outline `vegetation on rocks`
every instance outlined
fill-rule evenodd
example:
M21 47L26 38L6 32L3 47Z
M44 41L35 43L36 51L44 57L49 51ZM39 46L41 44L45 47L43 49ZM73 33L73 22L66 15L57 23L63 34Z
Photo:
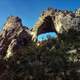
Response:
M20 49L21 53L14 54L13 56L6 60L2 59L0 61L0 80L80 80L80 75L79 77L80 73L80 39L79 34L80 32L73 31L75 32L73 33L72 31L74 30L70 30L67 34L65 33L63 34L59 40L59 48L56 40L52 40L52 43L50 43L52 47L51 48L46 45L46 47L44 46L36 46L36 43L32 42L31 42L26 45L20 46L22 47ZM54 41L55 43L55 44L53 43Z

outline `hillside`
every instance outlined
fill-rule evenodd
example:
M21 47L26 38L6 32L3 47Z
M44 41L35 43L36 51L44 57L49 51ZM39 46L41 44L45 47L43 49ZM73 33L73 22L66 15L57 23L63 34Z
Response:
M3 29L0 33L0 80L80 80L80 15L79 10L74 13L70 11L67 11L49 8L48 10L42 12L42 13L38 20L35 24L31 31L30 29L29 31L28 27L27 27L22 24L22 20L19 17L15 16L11 16L9 17L4 25ZM38 46L37 36L44 33L44 34L49 32L54 32L57 34L57 38L50 39L52 38L49 37L47 41L42 41L40 45Z

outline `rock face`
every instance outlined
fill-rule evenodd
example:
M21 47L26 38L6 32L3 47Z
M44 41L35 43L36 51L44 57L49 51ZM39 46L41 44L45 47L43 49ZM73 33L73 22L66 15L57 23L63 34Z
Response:
M14 47L22 45L23 46L27 44L31 39L31 35L29 29L23 26L22 23L21 19L18 17L10 16L7 20L7 21L4 26L3 29L3 30L0 34L0 55L6 56L4 55L8 54L7 55L6 57L10 57L9 56L12 52Z
M4 31L0 32L0 55L5 56L6 54L6 57L10 57L8 56L13 54L10 53L15 52L15 49L18 49L16 50L18 54L21 51L17 50L23 46L27 45L27 43L31 41L31 39L35 41L37 36L40 34L50 32L54 32L58 34L58 35L64 33L64 32L68 32L70 29L74 29L75 30L80 31L80 9L75 12L75 13L68 11L53 9L49 8L48 10L44 11L43 12L39 18L39 19L34 26L31 32L27 27L23 26L22 21L19 17L13 16L11 16L9 17L4 25L3 30Z
M10 16L7 20L7 21L4 26L3 29L3 30L7 30L8 31L12 29L19 28L22 26L22 22L20 18L18 17Z
M53 32L51 31L58 33L58 34L62 34L63 32L67 32L71 29L76 29L74 30L80 31L80 17L79 13L80 11L79 10L74 13L66 10L60 10L49 8L48 10L44 11L43 12L39 18L39 19L34 26L33 31L32 29L33 35L32 39L35 40L35 39L37 36L37 35L47 32Z
M36 23L32 30L30 31L27 27L23 26L21 19L19 17L11 16L9 17L4 25L3 30L4 31L0 32L0 80L80 80L80 41L80 32L77 31L80 31L80 9L74 13L68 11L64 11L53 9L48 9L48 10L43 12L39 19ZM57 38L53 40L48 35L48 40L44 41L37 42L37 45L42 45L39 47L37 47L35 42L34 44L31 39L36 40L37 35L38 37L39 38L38 34L39 35L43 33L47 33L49 32L53 33L53 32L59 36L60 33L60 39ZM42 36L45 37L45 36L46 35ZM66 33L68 34L63 34ZM55 34L51 34L53 35Z

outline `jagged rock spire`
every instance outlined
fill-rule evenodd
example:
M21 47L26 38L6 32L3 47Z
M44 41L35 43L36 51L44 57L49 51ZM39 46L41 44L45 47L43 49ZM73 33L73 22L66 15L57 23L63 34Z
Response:
M5 24L4 25L3 30L0 35L0 55L4 56L5 54L7 56L8 54L8 57L13 54L9 54L12 53L11 50L13 51L13 48L17 46L18 46L18 49L21 44L21 46L24 45L22 46L27 45L27 43L31 41L31 37L30 30L26 27L22 25L22 21L19 17L15 16L12 16L8 17L8 18ZM16 43L14 41L15 39Z
M4 25L3 30L7 30L7 31L11 29L11 28L15 29L16 28L20 28L22 25L22 21L19 17L15 16L12 16L8 17L7 21Z

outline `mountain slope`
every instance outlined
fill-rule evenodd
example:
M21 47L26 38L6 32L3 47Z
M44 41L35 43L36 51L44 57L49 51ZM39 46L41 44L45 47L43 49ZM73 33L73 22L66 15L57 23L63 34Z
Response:
M4 25L2 32L0 32L0 80L80 80L80 19L79 10L75 13L68 11L59 10L55 9L49 9L43 13L42 14L37 22L33 28L31 32L27 27L23 26L22 22L20 18L15 16L11 16L9 17ZM38 46L36 45L37 41L35 42L33 41L38 35L47 33L48 32L54 32L59 36L55 39L53 39L49 38L48 40L44 41L46 44Z

